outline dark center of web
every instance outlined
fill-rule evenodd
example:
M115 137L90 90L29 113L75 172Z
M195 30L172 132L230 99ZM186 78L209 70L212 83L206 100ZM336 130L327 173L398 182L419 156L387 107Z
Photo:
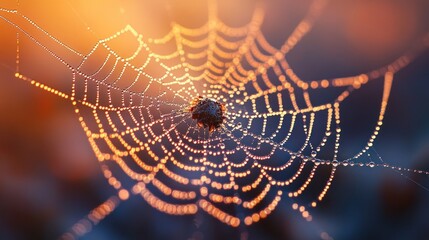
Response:
M192 119L197 120L198 127L205 128L209 128L209 132L213 132L216 129L221 127L223 122L225 118L225 112L226 108L223 104L213 99L209 98L205 98L200 96L193 100L191 104L190 111L192 115Z

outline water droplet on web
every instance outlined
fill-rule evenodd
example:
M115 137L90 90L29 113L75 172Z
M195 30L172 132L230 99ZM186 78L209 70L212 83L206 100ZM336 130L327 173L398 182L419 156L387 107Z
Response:
M315 158L317 155L317 151L313 150L312 152L311 150L311 157Z
M368 166L372 168L375 167L375 163L374 162L370 162L369 161Z
M336 160L334 160L330 163L332 163L332 166L337 167L339 164L340 163Z

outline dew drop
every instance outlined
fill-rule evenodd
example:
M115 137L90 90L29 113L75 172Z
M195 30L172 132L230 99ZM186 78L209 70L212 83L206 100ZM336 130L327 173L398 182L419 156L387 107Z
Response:
M312 151L311 152L311 157L315 158L317 156L317 152L314 150Z

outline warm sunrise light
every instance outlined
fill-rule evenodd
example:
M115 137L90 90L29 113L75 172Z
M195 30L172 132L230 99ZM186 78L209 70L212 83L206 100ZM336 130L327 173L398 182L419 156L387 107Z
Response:
M73 111L82 130L81 137L87 140L102 171L96 171L81 162L76 163L78 174L68 173L67 179L77 180L101 173L114 194L74 224L62 237L70 240L88 234L123 202L137 198L159 212L184 217L192 214L197 230L200 225L199 215L203 212L225 226L242 230L265 221L279 221L275 213L285 204L305 222L315 221L314 208L321 206L329 194L340 171L345 168L358 167L384 169L427 176L429 172L407 165L403 167L383 161L374 146L385 126L396 77L429 47L429 33L419 34L418 9L410 4L385 1L350 3L354 6L338 12L342 19L330 19L337 5L326 0L315 0L310 3L289 3L298 10L288 12L292 20L277 19L288 34L287 38L276 39L283 31L269 33L263 26L273 30L270 3L257 1L230 3L223 1L156 1L148 2L92 1L42 1L37 4L26 0L0 6L1 45L9 46L1 54L1 62L14 78L65 101ZM327 35L341 29L348 48L344 55L351 61L353 53L377 62L377 66L366 65L358 71L345 64L338 72L328 71L315 79L312 75L326 66L321 57L316 65L311 57L306 61L308 52L320 50ZM359 116L352 104L357 99L366 103L369 109ZM314 30L318 37L310 51L299 46L310 39ZM317 235L324 239L332 239L328 233L318 229ZM330 57L342 56L337 46L333 46ZM354 129L353 124L367 126L364 133ZM316 30L318 21L322 27L331 23L339 24ZM65 147L74 159L79 153ZM303 67L296 63L300 60L310 65ZM358 131L356 140L349 132ZM68 169L62 169L58 174L66 173ZM351 138L354 146L348 145Z

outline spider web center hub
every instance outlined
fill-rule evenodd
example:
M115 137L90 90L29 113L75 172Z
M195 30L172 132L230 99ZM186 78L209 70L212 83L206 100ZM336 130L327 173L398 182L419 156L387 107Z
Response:
M213 132L216 129L220 128L222 125L224 120L226 119L225 114L226 109L225 105L216 100L211 98L207 98L200 96L192 100L189 110L192 115L192 119L197 120L198 127L205 128L209 128L209 132Z

